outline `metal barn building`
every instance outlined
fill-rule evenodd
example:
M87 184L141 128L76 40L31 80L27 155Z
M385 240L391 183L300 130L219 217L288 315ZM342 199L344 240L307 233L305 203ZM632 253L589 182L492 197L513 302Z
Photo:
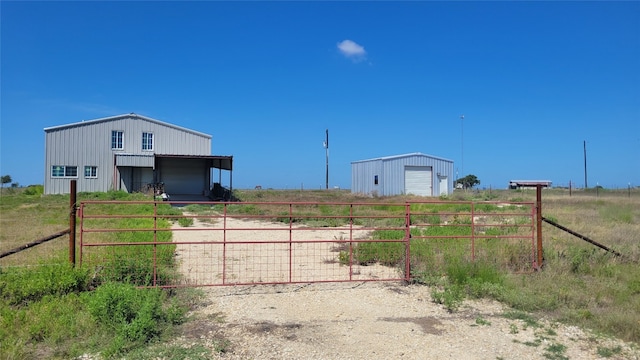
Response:
M206 134L132 113L104 118L45 128L45 179L44 184L45 194L55 194L68 193L71 178L77 180L77 191L86 192L97 192L113 190L123 190L128 192L145 191L149 189L149 184L163 183L165 191L172 195L195 195L210 196L213 169L229 171L229 186L231 186L232 156L211 156L211 135Z
M378 196L388 196L410 194L421 196L437 196L450 194L453 189L453 161L420 153L412 153L408 154L384 157L351 162L352 171L351 192Z

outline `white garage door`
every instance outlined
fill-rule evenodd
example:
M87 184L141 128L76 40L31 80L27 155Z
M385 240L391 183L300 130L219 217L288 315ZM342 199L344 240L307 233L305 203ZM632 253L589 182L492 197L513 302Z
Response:
M181 194L196 195L202 194L206 187L206 174L204 165L201 161L168 159L163 162L161 173L161 181L164 182L165 190L169 195Z
M431 167L423 166L405 166L405 193L421 196L432 196L432 172Z

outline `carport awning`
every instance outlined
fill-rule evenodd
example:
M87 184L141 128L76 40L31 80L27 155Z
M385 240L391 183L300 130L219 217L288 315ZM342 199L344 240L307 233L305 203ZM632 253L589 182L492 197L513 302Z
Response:
M207 160L208 164L208 167L213 168L232 171L233 165L233 156L202 155L172 155L156 154L155 157L156 159L167 158L178 159L182 159Z

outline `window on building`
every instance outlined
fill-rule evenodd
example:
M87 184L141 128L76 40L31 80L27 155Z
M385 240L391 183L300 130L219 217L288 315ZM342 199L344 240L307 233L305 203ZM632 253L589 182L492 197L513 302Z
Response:
M153 149L153 133L143 132L142 135L142 150L152 151Z
M54 165L52 168L51 176L54 177L77 177L77 166L67 166Z
M87 178L97 178L97 166L85 166L84 169L84 177Z
M57 166L53 165L52 168L51 176L54 177L63 177L64 175L64 166Z
M378 175L374 175L374 185L378 185Z
M77 170L77 166L65 166L65 177L77 177L78 175Z
M113 130L111 136L111 148L115 150L120 150L124 149L123 139L124 137L124 132L122 131L117 131Z

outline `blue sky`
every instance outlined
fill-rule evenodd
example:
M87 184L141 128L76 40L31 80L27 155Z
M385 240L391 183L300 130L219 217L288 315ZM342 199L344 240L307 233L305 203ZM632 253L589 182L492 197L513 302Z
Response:
M238 188L325 188L325 129L329 129L329 185L350 188L351 161L417 152L454 160L459 175L475 174L483 187L504 188L510 179L549 179L556 185L584 185L584 140L587 148L588 186L623 187L640 185L640 2L133 2L1 2L1 48L0 173L23 185L44 183L44 127L133 112L212 135L212 154L234 156L233 187Z

